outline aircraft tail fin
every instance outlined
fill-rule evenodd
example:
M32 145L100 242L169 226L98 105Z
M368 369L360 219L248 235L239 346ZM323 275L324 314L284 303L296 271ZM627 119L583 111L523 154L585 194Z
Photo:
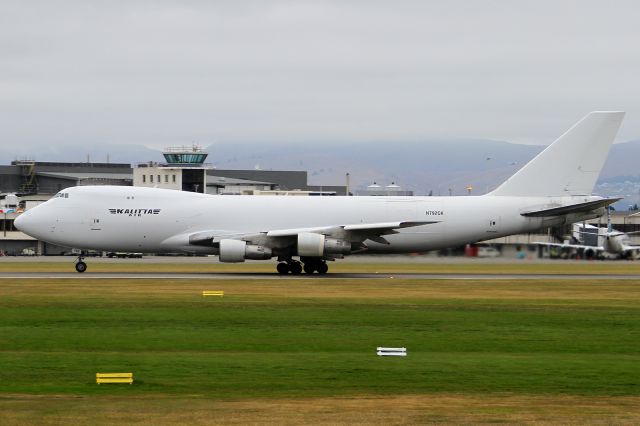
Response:
M612 143L626 113L615 111L596 112L590 113L572 127L500 186L489 194L499 196L560 196L591 195Z

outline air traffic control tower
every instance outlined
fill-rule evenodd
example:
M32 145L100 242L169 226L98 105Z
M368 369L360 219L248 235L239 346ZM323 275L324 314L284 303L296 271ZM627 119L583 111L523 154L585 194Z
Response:
M163 154L168 166L187 167L202 167L208 155L202 148L196 145L192 145L191 147L187 147L183 146L179 147L171 147L164 150Z
M189 146L169 147L162 151L167 164L160 164L152 162L140 164L134 169L133 184L135 186L153 187L202 193L206 193L206 168L204 162L208 155L202 148L196 145Z

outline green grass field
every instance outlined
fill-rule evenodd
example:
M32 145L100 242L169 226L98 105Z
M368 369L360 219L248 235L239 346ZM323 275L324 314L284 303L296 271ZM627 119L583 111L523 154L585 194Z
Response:
M547 414L536 398L547 398L549 406L564 398L612 402L602 412L622 421L640 419L640 282L604 280L572 281L549 280L497 281L353 280L168 280L86 279L78 280L38 279L0 282L0 414L18 424L33 418L84 422L82 406L106 411L105 400L125 411L136 397L156 414L179 409L214 407L228 415L217 420L251 422L251 417L234 417L232 410L215 404L251 404L259 422L265 412L254 405L274 401L281 408L293 402L344 401L373 398L379 408L398 397L394 407L411 411L406 399L428 397L431 404L444 398L477 402L476 417L464 418L445 411L428 416L421 410L413 422L445 420L528 420L512 415L531 409L525 402L502 413L481 410L514 398L535 399L543 422ZM95 385L95 372L133 371L135 385ZM406 346L410 355L405 358L382 358L375 355L376 346ZM202 297L201 290L225 290L225 298ZM71 403L79 417L65 418L60 410ZM546 417L551 423L590 412L584 408L566 417ZM325 414L340 409L328 403ZM151 415L140 419L141 424L155 418ZM204 424L213 418L203 414ZM567 408L556 404L558 413ZM295 421L291 416L279 420Z

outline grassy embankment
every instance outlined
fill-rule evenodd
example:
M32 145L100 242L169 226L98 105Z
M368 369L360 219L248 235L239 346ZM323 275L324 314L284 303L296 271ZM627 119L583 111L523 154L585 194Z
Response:
M0 293L0 415L17 423L32 419L59 421L81 421L102 412L101 420L150 422L219 420L226 422L320 420L385 421L399 415L415 423L430 420L469 421L479 420L550 421L585 420L588 415L633 422L640 419L640 283L633 281L501 281L345 280L211 280L87 280L3 280ZM132 386L96 386L94 376L97 371L133 371L137 382ZM405 359L376 357L375 346L407 346L410 355ZM202 298L202 289L226 290L225 298Z

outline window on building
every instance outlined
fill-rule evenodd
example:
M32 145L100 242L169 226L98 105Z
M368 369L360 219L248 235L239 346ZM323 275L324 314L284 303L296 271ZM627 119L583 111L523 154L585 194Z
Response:
M160 183L161 183L161 175L158 174L157 177L157 182Z
M176 183L176 175L174 174L173 173L172 178L173 183Z
M145 183L146 183L146 176L144 173L142 176L142 182Z
M154 181L154 176L152 175L150 175L150 183L153 183Z
M169 176L167 175L163 176L165 177L165 183L168 183L169 179L168 180Z

